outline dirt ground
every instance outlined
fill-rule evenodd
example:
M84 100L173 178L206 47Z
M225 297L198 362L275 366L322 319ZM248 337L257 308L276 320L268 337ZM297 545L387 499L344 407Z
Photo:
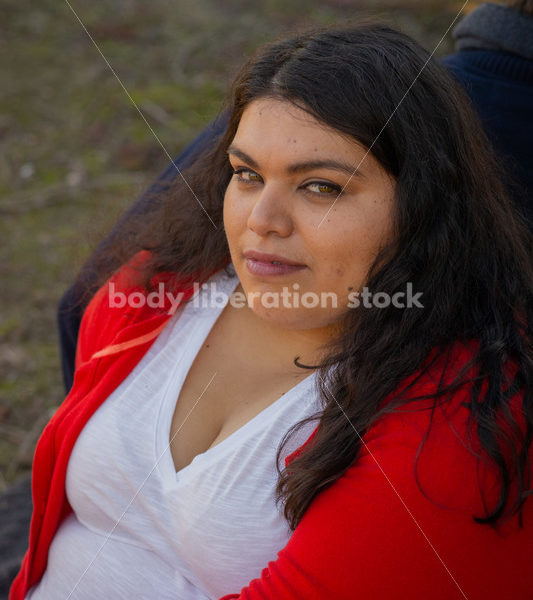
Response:
M93 2L46 0L3 0L0 45L0 388L0 491L30 469L35 442L46 422L64 396L59 359L55 320L57 303L86 256L126 206L138 196L169 161L166 152L173 157L217 114L223 95L237 67L259 44L303 27L379 17L417 38L427 49L434 50L461 7L462 2L399 0L378 1L222 0L103 0ZM146 118L161 143L149 129L74 14L74 10ZM449 32L435 52L437 58L453 50L452 39Z

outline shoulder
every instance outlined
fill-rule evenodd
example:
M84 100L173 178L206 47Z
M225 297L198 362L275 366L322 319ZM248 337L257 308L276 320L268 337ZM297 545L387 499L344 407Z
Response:
M477 523L474 516L484 517L484 503L496 499L496 476L491 465L483 459L470 426L468 403L470 392L469 385L456 390L446 401L431 409L432 402L414 402L383 416L362 436L363 446L359 457L343 476L317 496L308 508L284 552L292 561L304 555L319 568L325 563L343 578L355 569L360 575L356 580L346 579L345 595L349 597L349 586L360 585L360 593L375 598L398 597L446 599L459 596L457 583L469 598L516 597L511 590L522 591L532 582L525 557L533 548L533 503L525 503L524 528L520 529L516 517L497 528ZM421 378L411 389L413 393L427 393L436 388L434 378L439 373L438 368L432 377ZM454 354L456 371L467 364L472 351L465 347ZM402 586L415 583L417 587L409 593ZM336 559L326 556L329 547ZM483 497L479 488L489 492Z
M523 56L506 51L490 49L470 49L459 51L441 58L441 63L452 72L462 84L469 83L481 88L488 87L494 88L493 91L497 91L500 87L504 90L512 90L530 94L533 88L533 65L531 60Z
M479 382L478 368L475 360L478 342L453 344L446 353L436 351L428 357L429 369L422 375L417 373L406 379L387 400L400 395L402 403L380 417L364 432L354 431L354 437L359 437L362 443L358 458L342 477L315 500L308 510L329 510L337 506L366 508L373 513L379 509L386 512L393 505L410 518L410 508L423 519L449 521L480 533L491 528L475 523L474 516L482 517L498 496L498 473L479 442L476 422L472 418L473 387ZM523 405L524 391L514 394L508 404L508 412L523 426ZM506 388L510 385L517 368L508 363ZM447 393L437 397L437 391L443 385L451 387ZM482 382L480 399L486 391L486 384ZM529 514L529 527L533 527L533 514ZM460 385L452 386L458 380L463 381ZM353 518L360 520L356 510Z
M384 476L380 466L389 471L400 486L405 485L405 492L418 499L425 505L426 501L452 511L459 511L469 518L485 515L486 502L492 503L497 500L497 470L485 451L479 439L477 423L471 412L475 403L482 403L487 392L488 381L480 376L477 355L479 347L478 340L451 344L445 353L436 349L427 359L427 370L406 379L398 389L402 403L376 421L363 436L363 446L360 461L354 465L353 475L357 473L358 464L371 465ZM515 419L520 428L524 426L523 409L524 390L510 397L504 412ZM502 385L502 392L510 388L518 367L509 361L505 367L505 375ZM500 423L505 429L506 425L503 419ZM479 396L474 392L479 386Z
M95 354L120 339L122 343L128 338L141 336L165 323L181 303L191 297L194 292L194 277L181 278L179 273L162 272L151 278L150 283L155 292L149 292L143 284L142 269L152 256L148 251L140 251L128 262L118 269L94 295L84 312L81 322L76 353L76 368L86 362Z
M117 294L126 294L137 291L139 287L136 283L139 268L148 258L147 253L138 253L129 262L118 269L97 291L85 309L81 321L76 352L76 368L88 361L94 352L103 347L112 340L116 333L117 327L125 313L131 313L131 306L122 305L118 302L114 302Z

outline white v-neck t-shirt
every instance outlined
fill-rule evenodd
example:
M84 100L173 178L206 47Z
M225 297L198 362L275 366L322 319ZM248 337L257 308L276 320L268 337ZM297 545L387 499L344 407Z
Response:
M191 301L181 305L157 339L130 374L97 410L79 435L69 460L66 478L66 492L73 511L61 524L50 547L47 569L41 581L27 594L31 600L91 600L95 598L165 600L212 600L239 591L257 576L286 544L290 536L288 525L275 501L276 451L284 435L293 424L319 410L315 371L224 440L196 457L190 464L176 473L169 445L171 422L183 382L196 356L239 281L231 264L229 277L224 270L215 273ZM281 457L280 468L284 468L284 458L307 440L317 423L312 420L291 437ZM216 288L218 302L212 302Z

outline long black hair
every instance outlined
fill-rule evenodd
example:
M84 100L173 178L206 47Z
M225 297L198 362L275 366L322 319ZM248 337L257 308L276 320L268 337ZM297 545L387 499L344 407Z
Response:
M140 248L150 250L152 257L142 272L146 285L157 271L170 271L201 280L230 262L222 216L223 196L232 174L226 151L235 134L243 111L253 99L278 97L305 109L315 118L364 145L396 181L395 246L382 248L368 274L366 286L392 295L410 284L423 294L425 310L399 310L392 306L347 312L340 335L319 367L322 408L314 441L278 475L277 498L284 501L284 514L293 529L317 493L336 481L358 458L362 445L353 428L362 436L379 417L398 408L407 397L400 394L384 406L383 401L408 377L431 368L430 356L440 358L445 372L455 344L476 343L469 366L475 368L476 378L467 377L467 368L445 384L443 377L432 394L418 399L433 399L433 407L465 384L471 387L469 406L472 430L499 475L499 498L483 515L475 515L477 522L495 524L503 517L520 513L529 489L529 453L533 423L533 359L532 338L533 294L532 237L507 194L499 165L466 97L443 66L432 59L420 45L407 36L382 24L365 24L307 32L264 46L250 59L237 76L228 96L229 126L213 148L203 153L184 174L187 186L179 176L154 200L150 213L127 221L112 248L118 264ZM519 423L509 397L523 394ZM288 431L278 451L278 458L289 436L309 418ZM506 367L511 362L516 367L512 382ZM102 268L101 279L110 274Z

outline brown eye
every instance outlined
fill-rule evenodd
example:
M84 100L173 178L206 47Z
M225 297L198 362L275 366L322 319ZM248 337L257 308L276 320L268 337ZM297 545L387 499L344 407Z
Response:
M247 182L258 182L262 181L261 176L255 172L249 169L243 168L238 168L233 171L233 174L237 176L238 181Z
M307 185L306 188L312 192L323 195L338 195L341 191L340 187L335 185L324 182L314 182Z

